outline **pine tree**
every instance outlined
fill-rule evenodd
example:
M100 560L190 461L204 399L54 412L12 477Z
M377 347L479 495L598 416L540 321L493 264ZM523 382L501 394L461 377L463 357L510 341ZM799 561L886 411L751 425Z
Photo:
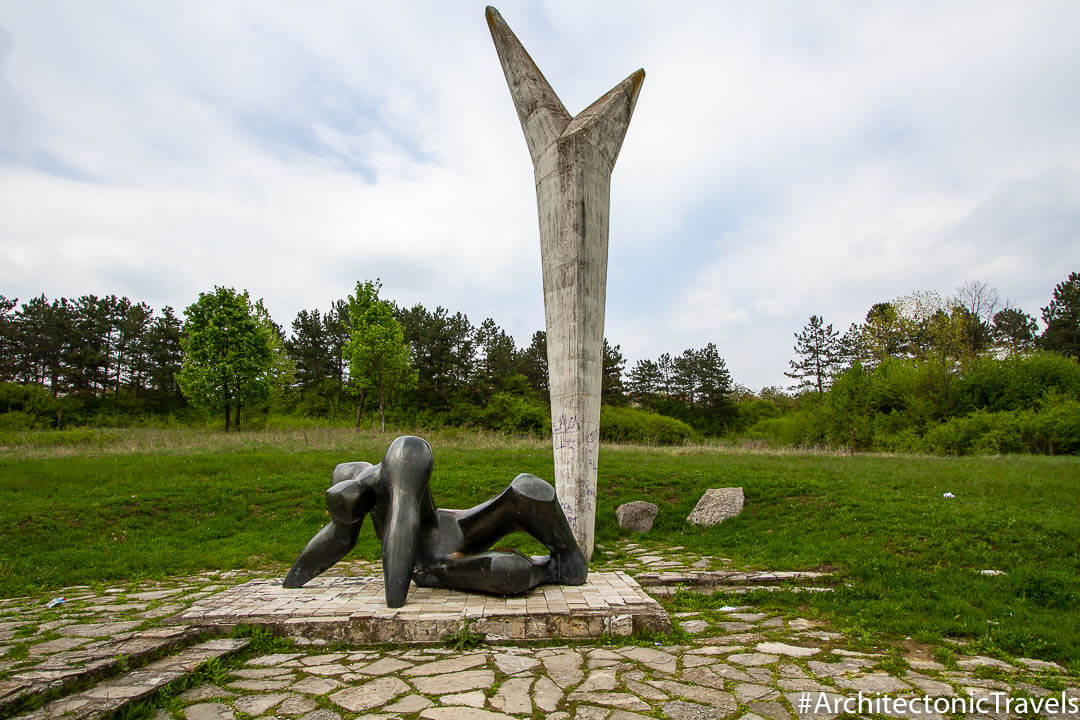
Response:
M796 343L794 347L796 358L790 361L791 372L785 372L785 375L798 381L792 388L799 391L814 390L820 397L828 387L837 368L840 354L839 333L833 330L832 324L826 325L820 316L812 315L801 333L794 335Z
M1055 287L1050 304L1042 309L1042 318L1046 327L1040 339L1040 346L1045 349L1058 352L1074 359L1080 362L1080 273L1072 272L1067 279Z

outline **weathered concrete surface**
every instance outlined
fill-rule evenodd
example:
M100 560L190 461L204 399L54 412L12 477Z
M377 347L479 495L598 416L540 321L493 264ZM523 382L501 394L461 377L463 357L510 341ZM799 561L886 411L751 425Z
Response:
M492 641L597 638L604 635L627 636L636 631L663 631L671 628L668 614L624 572L594 572L582 586L544 585L521 596L502 597L435 588L411 588L410 602L400 608L386 608L382 600L382 579L320 576L302 588L282 589L274 579L251 581L198 601L181 614L182 621L207 630L224 630L241 624L265 626L276 632L309 643L434 643L466 626Z
M538 206L543 275L556 490L582 552L590 560L593 553L608 241L610 176L631 117L645 71L637 71L576 116L572 118L526 51L495 9L487 7L488 23L533 161Z

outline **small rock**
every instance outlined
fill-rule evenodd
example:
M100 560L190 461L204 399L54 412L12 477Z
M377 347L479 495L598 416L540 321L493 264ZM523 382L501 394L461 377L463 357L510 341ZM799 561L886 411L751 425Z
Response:
M693 524L701 526L709 526L717 524L742 512L745 502L744 493L741 487L735 488L717 488L707 489L687 518L687 520Z
M635 501L620 505L615 511L620 529L633 532L646 533L650 531L655 518L659 512L656 504L644 501Z

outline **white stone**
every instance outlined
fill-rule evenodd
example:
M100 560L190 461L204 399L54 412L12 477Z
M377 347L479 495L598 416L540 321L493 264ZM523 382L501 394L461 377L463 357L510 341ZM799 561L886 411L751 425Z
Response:
M616 516L620 529L633 532L646 533L650 531L659 509L656 504L645 501L633 501L619 506L616 510Z
M743 490L740 486L735 488L714 488L706 490L687 518L692 524L703 526L715 525L742 512L745 500Z
M531 714L532 708L529 691L535 678L531 677L510 678L501 684L498 691L491 699L490 704L494 709L508 713L521 714Z

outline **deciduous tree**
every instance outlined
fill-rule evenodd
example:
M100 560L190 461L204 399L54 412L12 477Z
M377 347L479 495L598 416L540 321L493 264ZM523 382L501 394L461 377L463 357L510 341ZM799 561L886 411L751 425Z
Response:
M257 317L247 292L238 293L232 288L215 287L211 293L200 293L198 300L185 310L186 319L182 344L185 357L177 380L185 396L195 405L214 411L224 411L225 431L230 429L233 408L238 416L243 405L268 398L271 386L270 375L273 359L270 332Z
M351 338L345 349L349 359L350 379L360 395L355 425L358 431L365 395L370 392L376 396L379 406L380 430L385 432L385 409L395 392L415 385L417 376L410 363L409 346L405 341L401 325L395 318L392 303L379 299L380 281L357 283L355 294L349 297Z

